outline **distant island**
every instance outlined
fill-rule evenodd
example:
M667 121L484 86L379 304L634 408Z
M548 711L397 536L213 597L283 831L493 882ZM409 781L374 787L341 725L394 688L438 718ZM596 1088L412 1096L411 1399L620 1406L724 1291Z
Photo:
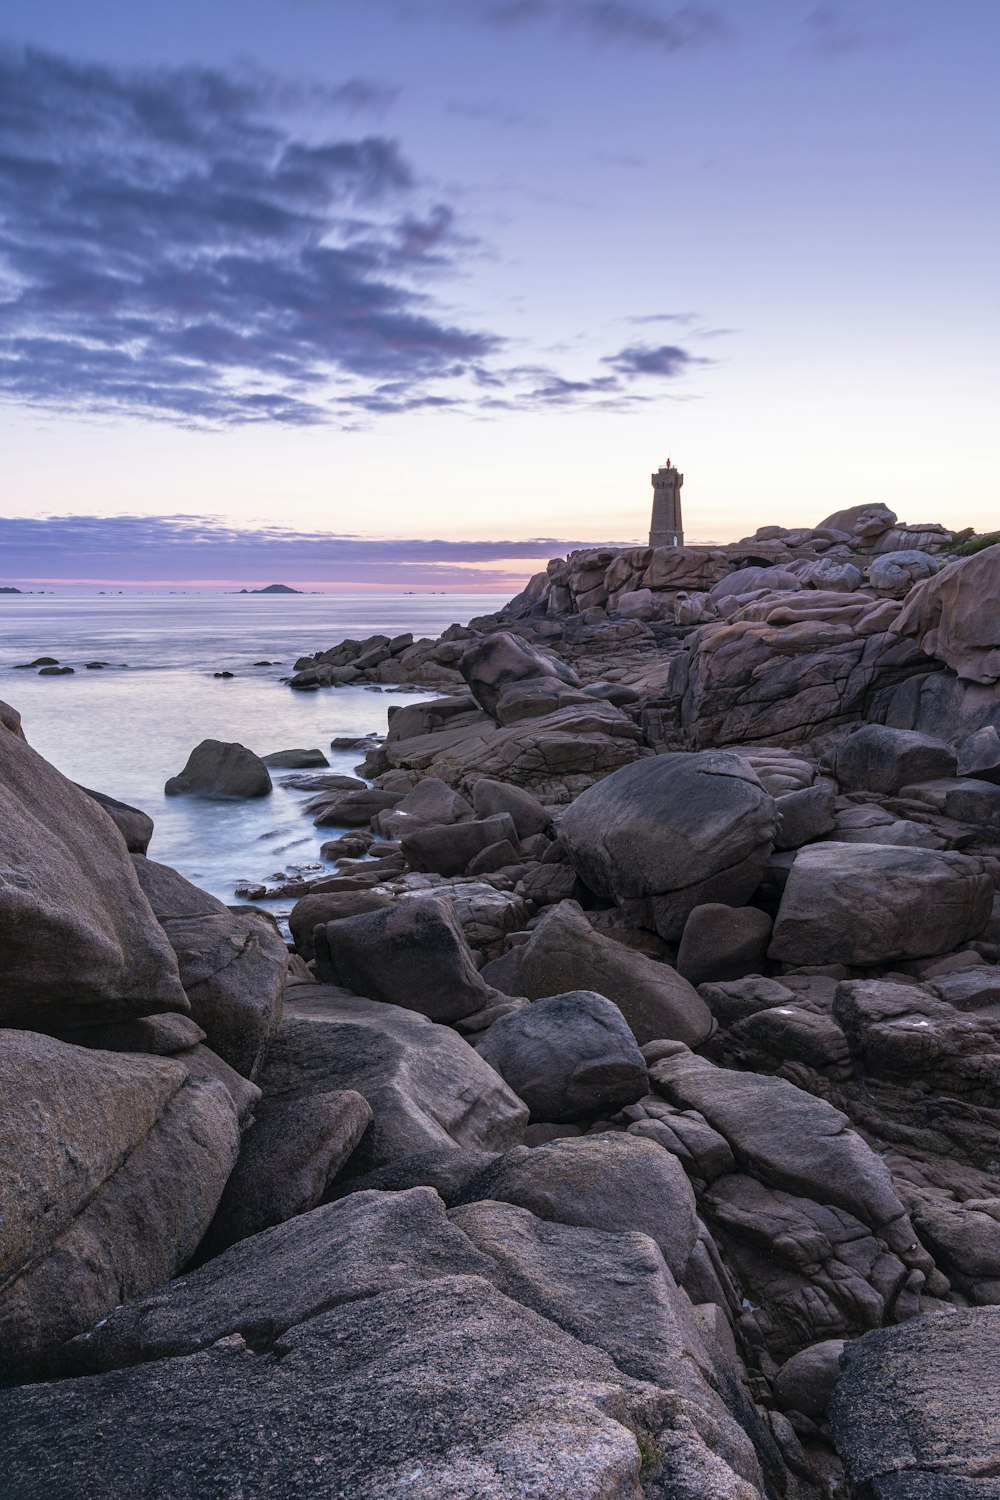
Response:
M0 594L21 594L23 591L15 587L9 586L0 586Z
M273 584L263 588L251 590L245 588L238 591L241 594L265 594L269 595L278 594L300 594L304 592L283 584Z

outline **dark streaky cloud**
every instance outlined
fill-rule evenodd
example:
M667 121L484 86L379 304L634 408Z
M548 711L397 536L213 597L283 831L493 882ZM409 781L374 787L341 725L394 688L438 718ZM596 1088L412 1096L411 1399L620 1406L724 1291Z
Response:
M625 348L616 354L605 358L604 362L624 376L660 376L672 378L686 372L691 365L708 362L696 358L683 348L673 345L650 346L636 343Z
M0 398L64 410L118 412L196 425L261 422L356 425L378 415L420 410L513 410L582 404L624 409L646 399L627 384L649 373L674 378L698 362L691 356L643 366L627 349L602 361L615 372L570 380L558 372L496 368L505 340L447 314L425 288L430 277L454 274L473 243L460 232L452 206L429 195L396 140L375 133L347 139L328 130L331 111L379 107L392 91L372 80L352 79L336 88L284 81L251 69L232 74L209 68L122 69L70 60L35 50L0 50ZM503 398L481 392L501 382Z
M854 19L851 11L845 6L833 3L824 3L812 10L805 18L805 40L799 50L823 58L831 59L844 57L862 52L895 47L902 39L899 33L871 27L862 20Z
M447 113L462 118L497 125L504 128L541 129L546 122L542 117L522 110L501 100L486 99L482 100L455 99L448 102L445 108Z
M542 24L554 24L568 34L578 34L598 46L615 46L675 53L723 41L730 35L730 25L719 8L696 0L680 5L663 5L654 0L443 0L426 0L423 4L410 2L396 7L404 17L451 15L498 29L510 30Z
M45 518L0 518L0 553L5 571L0 582L23 580L75 581L99 578L118 581L271 578L291 583L440 584L484 586L483 564L546 558L595 544L556 538L509 540L459 540L383 538L275 527L236 527L213 518L185 515L159 517L71 515ZM503 585L514 569L492 575Z
M350 114L370 113L382 117L396 102L402 92L401 87L378 79L355 77L334 88L331 95L333 101Z
M255 73L230 76L213 69L121 70L64 60L39 51L0 52L0 200L0 390L20 401L162 414L183 420L312 422L330 419L330 384L403 376L415 383L445 376L500 347L493 333L464 328L443 317L415 280L449 264L450 207L420 202L415 173L395 142L379 135L343 140L296 130L286 117L319 103L371 102L373 86L354 79L337 91L297 90Z

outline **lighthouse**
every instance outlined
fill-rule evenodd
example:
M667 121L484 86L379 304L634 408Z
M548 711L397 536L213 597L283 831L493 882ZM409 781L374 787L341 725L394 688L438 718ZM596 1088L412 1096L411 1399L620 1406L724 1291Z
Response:
M683 546L683 527L680 492L685 477L672 464L668 457L665 465L652 474L653 501L649 542L649 547Z

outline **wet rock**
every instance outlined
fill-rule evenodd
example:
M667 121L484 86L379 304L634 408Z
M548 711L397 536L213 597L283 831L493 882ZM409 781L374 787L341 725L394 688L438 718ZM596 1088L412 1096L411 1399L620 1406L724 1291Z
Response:
M268 1053L259 1081L266 1098L292 1099L312 1094L351 1089L363 1095L375 1116L345 1170L356 1177L420 1151L459 1146L500 1152L519 1140L528 1116L527 1109L492 1068L455 1032L407 1009L357 997L324 984L305 987L286 1009L285 1020Z
M402 799L401 793L385 791L374 787L367 787L363 790L329 794L322 793L307 804L307 811L312 814L314 823L316 827L336 826L350 828L366 828L377 814L396 807Z
M532 1121L560 1122L610 1114L641 1097L648 1089L645 1061L619 1009L602 996L590 991L573 991L537 1001L524 1009L502 1017L489 1028L477 1047L480 1056L498 1072L530 1109Z
M0 1146L6 1166L0 1182L0 1369L4 1378L43 1375L56 1348L123 1301L174 1276L195 1249L212 1216L237 1155L239 1131L235 1104L221 1082L194 1082L180 1061L83 1049L26 1031L0 1031Z
M366 789L366 783L357 777L330 772L298 773L281 778L281 785L292 789L315 792L328 791L362 791Z
M559 835L580 878L597 894L615 900L632 922L653 928L667 940L678 940L691 909L714 900L736 905L746 900L757 886L773 845L777 822L774 803L743 759L728 752L659 755L620 770L588 790L571 805L560 822Z
M426 776L404 795L394 808L377 814L374 820L375 830L384 838L399 838L409 831L423 827L448 825L470 821L474 816L472 807L466 799L438 778Z
M992 908L992 883L979 860L953 852L887 845L830 843L802 849L796 857L782 895L769 952L771 960L797 965L840 963L863 966L948 952L983 930Z
M563 901L547 911L533 931L528 943L512 951L508 975L499 986L507 992L536 1000L573 989L594 988L619 1008L639 1045L660 1038L672 1038L694 1046L705 1040L712 1030L712 1016L690 983L669 965L654 960L596 931L575 902Z
M270 775L263 761L243 745L208 739L201 742L191 753L183 770L166 782L165 792L168 796L191 793L216 797L252 798L269 794L272 789Z
M69 666L51 665L40 668L38 675L54 676L61 675L74 675L75 669Z

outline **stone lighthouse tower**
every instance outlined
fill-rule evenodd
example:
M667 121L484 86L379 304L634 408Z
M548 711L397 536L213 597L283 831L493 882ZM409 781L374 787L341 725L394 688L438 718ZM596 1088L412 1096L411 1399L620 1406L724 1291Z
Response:
M685 477L672 464L669 457L665 465L651 476L654 494L649 539L649 547L683 546L683 528L680 492Z

